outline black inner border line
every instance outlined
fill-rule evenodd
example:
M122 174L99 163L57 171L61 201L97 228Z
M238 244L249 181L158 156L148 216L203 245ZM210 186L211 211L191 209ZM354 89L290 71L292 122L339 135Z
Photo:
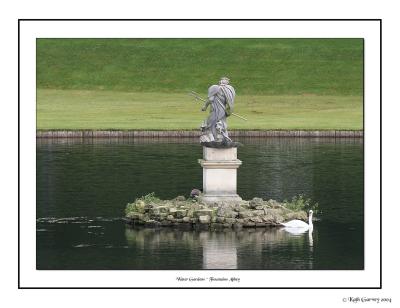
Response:
M18 19L18 233L18 289L382 289L382 19ZM222 21L285 21L378 21L380 29L380 283L379 287L21 287L20 280L20 203L20 43L20 26L22 21ZM364 139L365 137L364 128L365 130L365 117L364 113L365 103L365 69L365 59L363 59L363 134ZM363 145L364 167L365 169L365 141L363 140ZM365 54L364 47L362 52ZM364 179L365 181L365 172ZM365 263L365 254L364 261Z

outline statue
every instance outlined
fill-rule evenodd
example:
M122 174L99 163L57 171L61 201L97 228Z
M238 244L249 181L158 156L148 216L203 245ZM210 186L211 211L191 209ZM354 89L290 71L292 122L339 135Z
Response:
M202 135L201 133L200 140L201 144L207 147L217 147L221 148L230 147L238 147L240 144L231 140L228 135L227 127L227 119L233 112L235 96L235 89L229 84L230 80L226 77L222 77L218 85L212 85L208 90L208 97L201 111L206 111L209 105L210 107L210 113L207 119L203 123L201 127Z
M225 201L234 202L239 202L243 199L236 193L237 187L237 170L242 163L237 157L237 147L242 144L232 141L228 135L226 119L231 115L246 120L244 117L233 113L235 94L234 88L230 85L228 77L222 77L218 85L212 85L208 90L208 95L207 99L203 99L196 93L191 91L190 95L205 103L202 109L205 112L210 105L210 113L207 119L203 121L201 128L200 142L203 147L203 159L199 159L199 163L203 169L203 193L198 196L204 203Z

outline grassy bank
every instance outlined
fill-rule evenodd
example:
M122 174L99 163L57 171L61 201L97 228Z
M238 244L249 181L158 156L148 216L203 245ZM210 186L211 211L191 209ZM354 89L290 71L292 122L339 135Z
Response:
M197 129L206 115L186 94L191 89L205 96L207 88L225 74L229 76L237 92L236 112L248 118L247 122L231 117L229 127L236 129L362 129L362 97L363 41L359 39L37 39L37 123L39 129Z
M161 93L142 93L107 91L55 90L39 89L37 93L37 129L44 129L170 129L197 129L208 113L200 111L201 105L185 94ZM237 97L235 112L247 117L249 121L243 121L234 117L229 118L228 124L231 129L322 129L342 129L349 130L362 129L362 96L356 96L275 95L242 95Z
M60 89L113 90L117 91L182 93L190 90L203 91L211 84L218 81L221 76L228 75L237 89L238 95L297 95L306 94L329 95L362 95L363 44L362 39L37 39L37 88Z

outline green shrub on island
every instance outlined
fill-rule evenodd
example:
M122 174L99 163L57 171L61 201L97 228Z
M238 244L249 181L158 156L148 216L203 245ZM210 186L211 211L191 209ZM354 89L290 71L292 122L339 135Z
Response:
M140 200L146 203L156 202L160 201L160 198L156 197L155 192L152 192L148 194L139 198L140 199L136 199L136 200Z
M283 206L288 209L295 211L303 211L307 212L311 210L316 214L320 214L321 212L319 209L319 205L316 201L314 204L310 198L306 198L303 194L299 194L298 196L294 196L291 201L289 201L285 199L283 202Z

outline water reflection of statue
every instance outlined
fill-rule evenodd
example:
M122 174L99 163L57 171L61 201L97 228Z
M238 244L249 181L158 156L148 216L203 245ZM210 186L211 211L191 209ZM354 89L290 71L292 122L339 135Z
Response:
M218 85L212 85L208 90L208 97L202 109L204 112L210 104L210 113L208 118L203 123L202 128L202 134L200 138L201 142L206 144L213 143L219 143L232 146L232 141L228 135L226 118L230 116L233 111L235 95L235 89L229 84L230 80L226 77L222 77Z
M249 228L236 230L214 231L178 231L173 229L127 228L125 234L128 246L133 248L137 254L132 256L137 258L134 263L138 269L165 269L161 266L171 266L166 260L174 260L176 251L187 258L186 264L175 263L172 266L177 269L187 268L194 269L272 269L314 269L314 261L312 232L308 232L308 246L306 233L298 234L292 234L278 228L256 229ZM161 255L167 264L160 260ZM202 256L202 262L197 257ZM297 257L291 260L291 256Z

